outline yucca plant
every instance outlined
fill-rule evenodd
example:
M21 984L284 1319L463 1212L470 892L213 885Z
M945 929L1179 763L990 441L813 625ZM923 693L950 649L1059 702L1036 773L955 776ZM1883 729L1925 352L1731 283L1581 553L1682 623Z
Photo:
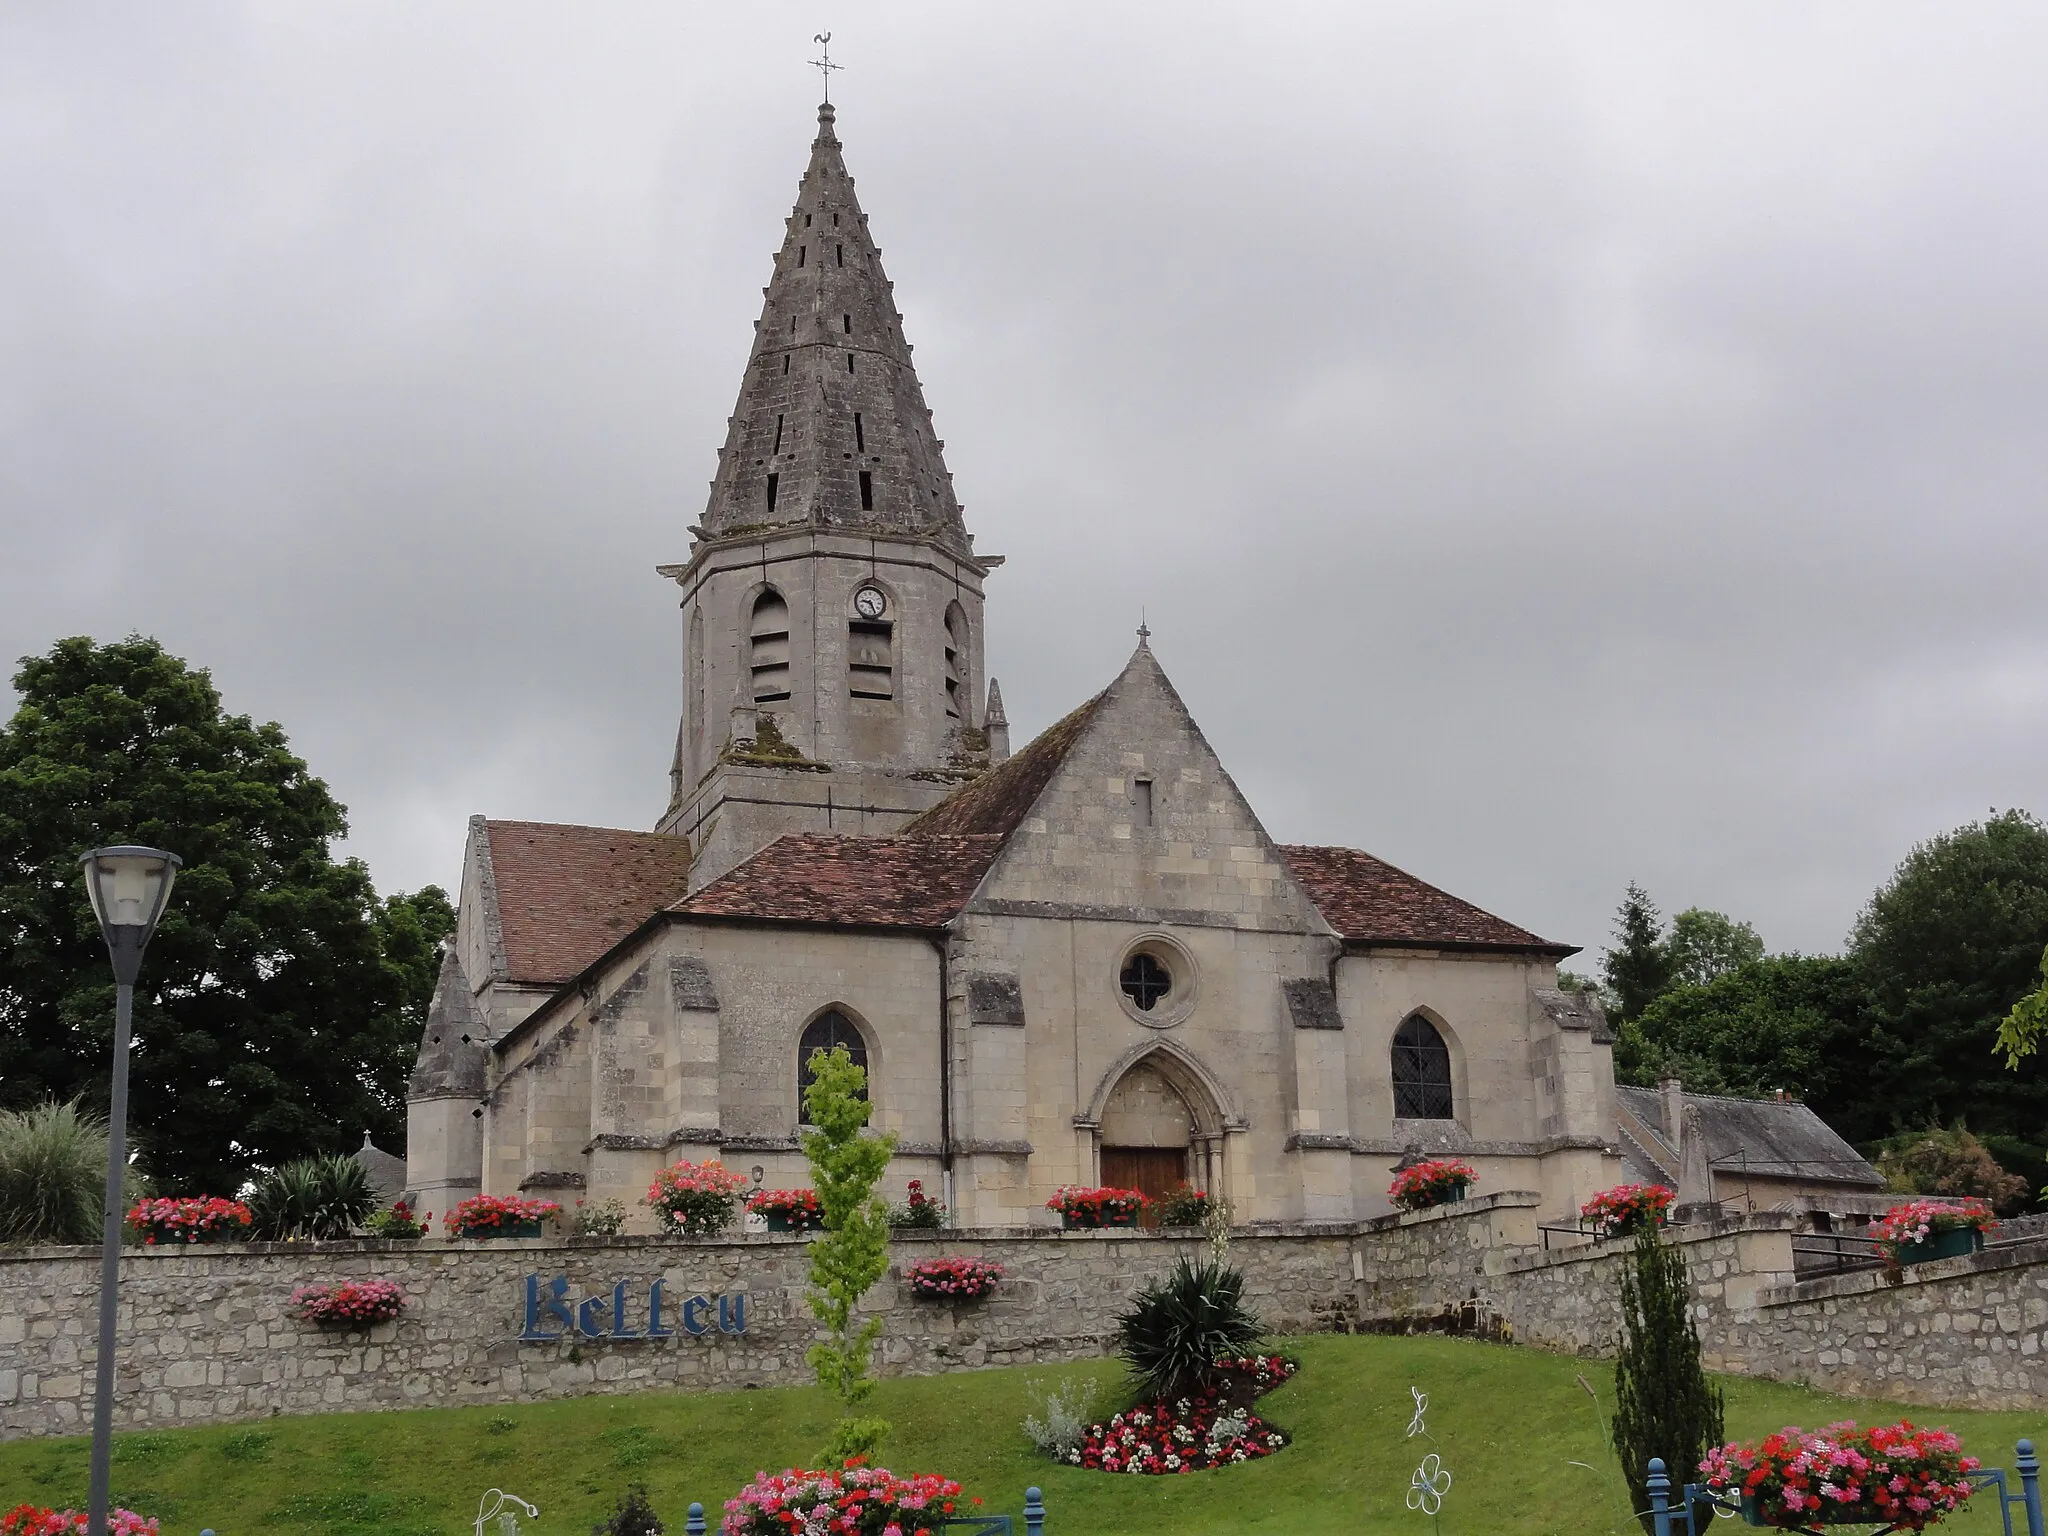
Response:
M106 1121L83 1111L76 1102L47 1103L28 1110L0 1112L0 1242L91 1244L102 1235L109 1136Z
M1172 1400L1199 1392L1213 1383L1217 1359L1243 1354L1264 1332L1258 1318L1242 1303L1243 1277L1236 1269L1207 1260L1198 1264L1182 1257L1167 1276L1144 1287L1119 1321L1119 1352L1130 1368L1134 1385L1142 1398Z
M255 1218L253 1235L268 1240L347 1238L380 1204L362 1165L350 1156L332 1155L293 1161L260 1177L248 1201Z

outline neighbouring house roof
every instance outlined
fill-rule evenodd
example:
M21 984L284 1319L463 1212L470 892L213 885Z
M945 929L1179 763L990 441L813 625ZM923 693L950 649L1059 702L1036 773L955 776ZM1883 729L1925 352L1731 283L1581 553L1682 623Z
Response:
M1052 725L1019 752L908 822L899 835L910 837L927 837L940 834L1008 836L1015 831L1077 742L1106 696L1105 690Z
M685 893L692 854L687 839L678 836L558 824L492 820L485 823L509 981L527 984L558 985L576 976L645 919L679 899Z
M1805 1103L1794 1099L1757 1100L1684 1092L1684 1103L1699 1108L1710 1168L1717 1176L1747 1173L1755 1177L1839 1184L1864 1188L1883 1188L1884 1178ZM1624 1152L1632 1142L1662 1181L1675 1185L1680 1158L1665 1120L1663 1096L1658 1090L1616 1085L1617 1104L1644 1134L1628 1134Z
M1002 847L1003 839L997 835L843 836L788 833L690 897L673 903L668 910L681 915L856 926L940 927L957 915Z
M401 1195L406 1187L407 1165L405 1159L383 1151L372 1144L370 1135L366 1130L362 1147L353 1156L364 1170L367 1180L380 1203L387 1204Z
M1347 941L1363 944L1518 950L1563 957L1578 952L1573 946L1554 943L1488 913L1362 851L1344 847L1284 845L1278 849L1287 868L1334 929Z

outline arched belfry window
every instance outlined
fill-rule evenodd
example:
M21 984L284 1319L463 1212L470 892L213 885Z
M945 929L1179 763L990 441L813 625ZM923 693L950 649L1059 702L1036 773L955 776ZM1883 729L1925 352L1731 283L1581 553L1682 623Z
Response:
M962 607L956 602L949 605L945 613L944 675L946 714L956 719L963 718L962 700L965 689L967 641L967 621Z
M800 1122L805 1121L804 1095L814 1079L811 1063L814 1054L843 1046L854 1063L865 1071L870 1068L866 1044L858 1029L846 1015L835 1008L819 1015L805 1028L799 1044L798 1105ZM870 1097L864 1086L861 1097Z
M756 703L781 701L790 699L790 619L787 601L772 589L762 593L754 602L749 625L749 643L752 697Z
M1451 1064L1448 1047L1438 1029L1420 1013L1409 1016L1396 1031L1392 1047L1392 1077L1396 1119L1449 1119L1454 1117Z

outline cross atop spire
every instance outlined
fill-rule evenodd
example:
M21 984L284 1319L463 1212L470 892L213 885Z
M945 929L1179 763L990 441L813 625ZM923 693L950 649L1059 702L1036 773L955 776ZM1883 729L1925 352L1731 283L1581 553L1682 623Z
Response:
M823 101L826 106L830 106L830 73L844 69L830 61L829 46L832 36L830 32L814 35L814 41L821 46L821 59L808 61L814 67L820 68L824 83Z

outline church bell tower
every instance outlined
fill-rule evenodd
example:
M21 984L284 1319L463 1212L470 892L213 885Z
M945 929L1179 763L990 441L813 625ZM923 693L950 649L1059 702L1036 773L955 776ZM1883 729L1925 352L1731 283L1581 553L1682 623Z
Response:
M832 105L827 101L769 285L710 497L685 563L658 568L682 588L685 699L671 774L671 802L657 830L690 837L695 890L787 831L888 833L989 765L983 699L983 580L1002 558L974 554L881 261L842 158Z

